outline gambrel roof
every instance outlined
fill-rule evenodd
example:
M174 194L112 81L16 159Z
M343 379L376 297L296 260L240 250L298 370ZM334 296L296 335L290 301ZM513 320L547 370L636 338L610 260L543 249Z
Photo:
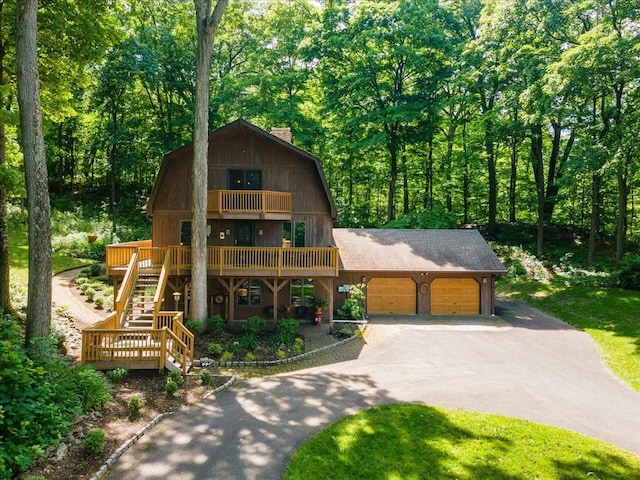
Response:
M436 229L351 229L335 228L333 232L335 244L339 249L340 261L340 269L346 271L375 271L478 272L500 274L507 274L506 269L479 232L474 229L442 230Z

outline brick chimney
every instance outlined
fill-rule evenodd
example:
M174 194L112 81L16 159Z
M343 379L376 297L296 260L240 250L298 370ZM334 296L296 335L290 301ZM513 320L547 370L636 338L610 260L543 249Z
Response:
M272 127L270 133L270 134L279 138L289 143L292 143L292 136L291 129L288 127L282 128Z

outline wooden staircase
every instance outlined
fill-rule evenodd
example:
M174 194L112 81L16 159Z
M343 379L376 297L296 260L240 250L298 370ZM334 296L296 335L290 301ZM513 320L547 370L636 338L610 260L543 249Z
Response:
M159 286L159 275L155 275L139 274L134 284L126 306L125 313L122 323L122 328L152 329L154 317L156 292Z
M185 375L193 360L194 346L194 336L183 326L183 313L175 311L161 311L168 274L169 255L167 255L162 269L159 274L155 271L145 271L144 263L134 253L118 293L115 303L115 311L104 320L82 331L82 361L94 364L97 368L106 370L121 367L136 369L181 370Z

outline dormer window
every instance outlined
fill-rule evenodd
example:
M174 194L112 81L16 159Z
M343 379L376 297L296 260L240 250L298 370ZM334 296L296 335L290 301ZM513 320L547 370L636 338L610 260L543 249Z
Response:
M261 170L237 170L229 170L229 190L262 190L262 174Z

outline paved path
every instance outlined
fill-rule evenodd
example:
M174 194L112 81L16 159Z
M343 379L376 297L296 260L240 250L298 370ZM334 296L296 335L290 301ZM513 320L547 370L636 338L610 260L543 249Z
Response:
M546 424L555 425L606 440L640 455L640 395L624 385L605 367L588 335L522 304L502 301L498 312L500 318L475 328L461 321L453 324L417 321L415 317L401 320L375 318L367 331L367 344L358 352L358 358L267 378L240 381L229 390L167 418L137 443L115 463L110 479L129 480L280 479L292 452L308 438L334 421L373 405L402 402L413 402L469 409L519 417Z

